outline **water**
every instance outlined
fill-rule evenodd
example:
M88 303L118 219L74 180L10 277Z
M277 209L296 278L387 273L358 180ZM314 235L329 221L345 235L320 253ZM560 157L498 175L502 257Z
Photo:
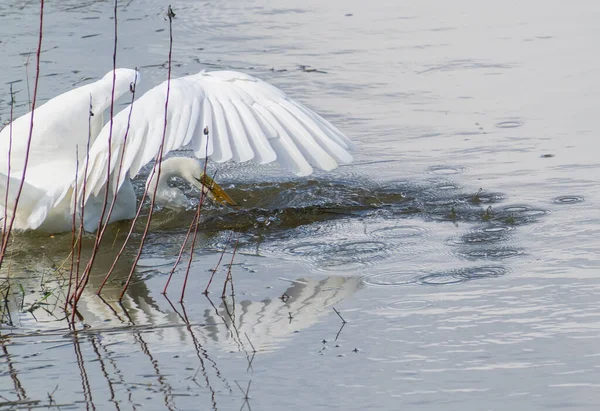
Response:
M115 301L136 249L130 245L105 291L106 304L92 294L113 260L125 227L117 224L107 236L115 245L102 251L81 308L85 329L72 334L54 305L60 300L70 235L45 236L33 234L16 236L9 274L12 286L2 321L0 384L1 401L20 401L14 408L59 405L63 408L112 409L406 409L523 410L557 408L573 410L595 409L599 406L600 262L598 255L600 233L596 104L600 95L597 49L599 6L590 1L571 7L560 1L484 3L466 0L451 3L372 1L260 1L201 2L185 0L175 4L174 76L223 67L248 72L272 83L329 118L358 144L355 163L330 173L318 173L309 179L296 179L271 166L227 165L219 167L219 180L243 206L240 210L209 209L205 215L183 307L178 302L187 256L170 286L171 304L161 293L193 213L159 212L132 285L121 307ZM106 73L112 67L112 5L105 1L47 3L39 96L42 102L66 89ZM166 78L168 35L163 2L132 0L119 5L119 66L141 68L145 90ZM28 108L26 73L33 78L33 52L37 44L37 5L34 0L0 3L0 119L8 119L8 84L13 82L20 114ZM224 304L220 297L236 233L241 233L232 268L236 298ZM228 246L207 299L202 293L224 246ZM349 322L344 325L333 307Z

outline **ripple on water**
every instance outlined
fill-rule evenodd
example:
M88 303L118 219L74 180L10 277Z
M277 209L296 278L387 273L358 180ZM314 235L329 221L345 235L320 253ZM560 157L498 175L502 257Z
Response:
M484 229L479 229L481 230L472 231L465 234L459 237L452 237L444 242L448 245L461 245L465 246L472 245L479 245L489 243L494 243L507 240L507 231L501 230L488 231Z
M317 262L317 268L323 268L329 270L350 270L373 264L378 261L388 256L387 246L384 242L372 241L355 241L353 242L345 242L334 244L328 247L323 255L322 254Z
M508 247L489 248L485 247L480 247L482 248L468 249L464 248L457 251L457 254L462 257L471 260L479 260L483 259L494 260L499 260L517 256L524 254L524 251L519 249Z
M380 273L364 277L362 283L367 286L407 286L430 285L445 285L458 284L473 280L499 277L504 275L508 272L504 267L498 266L477 266L466 268L444 271L422 274L418 274L406 272Z
M584 201L584 197L580 196L561 196L554 199L553 202L559 204L572 204L582 202Z
M549 211L525 205L516 205L512 206L502 207L491 209L489 214L492 221L504 221L513 224L519 225L531 223L537 221L538 218L549 213Z
M351 270L356 269L373 264L382 259L387 258L389 254L388 250L389 246L385 242L368 240L358 241L338 241L329 243L323 242L304 242L299 244L295 244L284 248L284 252L288 254L301 257L306 260L317 269L334 270Z
M392 239L397 240L401 240L405 238L411 238L423 235L424 233L428 231L426 228L418 226L410 225L399 225L395 226L391 226L379 228L373 230L369 232L369 235L375 238Z
M510 120L506 121L502 121L495 124L496 128L515 128L523 126L524 122L517 120Z
M444 175L463 174L467 169L461 166L443 165L435 165L437 166L432 166L428 168L427 173L437 175Z
M295 244L284 249L288 254L300 256L305 256L319 255L323 253L329 245L328 243L320 242L303 242L305 243Z
M429 300L400 300L377 306L376 309L382 312L405 312L422 310L432 306L433 302Z
M485 227L480 230L486 232L491 233L495 233L502 232L513 231L515 228L511 226L501 225L493 225L495 226Z

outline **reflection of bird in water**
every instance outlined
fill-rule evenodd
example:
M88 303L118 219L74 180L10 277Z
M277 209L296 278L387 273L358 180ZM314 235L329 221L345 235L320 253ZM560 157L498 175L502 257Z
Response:
M108 198L109 206L118 191L110 221L129 219L135 215L136 198L131 181L148 162L177 148L191 146L198 158L210 157L215 162L229 161L242 162L252 160L260 165L276 161L296 175L311 175L314 166L328 171L353 160L349 152L353 144L334 126L301 104L291 100L277 88L246 74L228 71L204 72L162 83L114 116L106 125L102 116L111 105L112 95L116 99L130 91L134 93L140 76L135 70L117 69L96 82L71 90L52 99L34 111L17 119L0 132L0 199L8 192L8 216L12 214L23 171L26 167L23 189L17 210L14 229L37 229L54 232L71 230L75 187L78 199L85 204L85 230L95 231L101 217L109 172ZM180 190L166 185L169 177L180 177L222 202L233 203L220 188L203 176L199 163L186 159L171 159L162 162L161 172L152 173L148 183L156 183L152 176L158 176L157 201L170 206L180 207L186 198ZM28 140L32 118L34 126L30 146ZM165 114L165 101L168 96L168 108ZM85 148L89 146L89 161ZM78 179L75 183L76 168Z
M21 299L13 299L9 310L15 314L22 310L21 318L27 319L33 316L36 320L36 328L44 324L52 328L59 326L57 319L65 318L64 307L71 267L71 234L67 233L50 236L31 231L13 236L11 250L6 256L0 272L0 281L5 278L12 288L18 287L27 291ZM109 227L105 235L108 240L104 247L99 247L90 275L90 279L78 306L78 313L85 324L106 325L105 321L110 319L113 326L129 322L150 324L162 321L153 319L153 315L165 316L160 311L143 279L144 274L136 270L126 296L121 305L117 302L123 283L131 268L138 246L136 239L126 247L120 259L116 263L113 275L103 289L103 300L96 295L97 289L114 262L116 254L123 244L128 230L118 223ZM93 251L95 239L94 235L83 235L82 240L79 275L83 270ZM129 319L122 313L125 308L132 315ZM145 307L151 305L149 309L139 309L140 304ZM75 257L73 271L77 271ZM120 312L120 316L114 314Z
M354 294L360 286L360 277L344 277L332 276L320 280L311 278L293 280L292 284L280 297L258 301L235 301L234 305L224 301L217 307L205 310L205 317L207 324L217 324L207 326L208 336L221 347L232 349L243 346L249 351L248 338L257 350L264 351L273 350L277 348L283 340L291 337L294 332L308 328L316 324L323 315L334 313L331 308ZM225 328L220 324L225 323Z
M333 313L331 307L336 306L355 293L360 286L360 278L333 276L324 278L303 278L291 281L291 285L285 288L273 287L268 298L257 300L239 295L233 300L229 298L224 302L219 298L214 298L214 303L204 297L188 302L188 308L194 313L188 317L190 323L207 325L195 327L195 335L202 344L215 345L227 350L251 350L246 337L246 333L256 348L262 351L275 349L278 345L292 336L294 331L306 329L319 322L321 316ZM182 319L162 296L153 295L143 278L145 274L138 269L121 305L117 301L122 285L120 281L127 275L136 250L134 245L126 251L116 267L114 278L104 286L102 300L94 293L114 259L114 249L101 247L91 274L90 281L79 302L78 309L84 323L97 330L109 329L114 331L117 341L120 327L133 325L156 329L147 338L151 340L169 341L173 348L187 340L187 333L183 328L172 326L182 323ZM44 300L42 306L31 313L35 316L34 329L46 328L53 329L66 325L67 320L57 321L65 316L62 308L64 301L64 278L68 277L68 263L63 266L60 273L55 269L67 258L63 242L69 240L70 235L56 236L54 246L44 237L31 234L15 235L16 247L25 254L45 243L44 252L52 258L40 257L32 267L26 263L33 260L22 255L12 256L11 265L5 264L2 269L2 277L10 270L11 281L20 283L28 290L37 290L42 283L53 292L52 296ZM15 323L19 317L26 321L33 318L28 312L19 314L21 299L15 298L10 301ZM43 293L25 294L24 309L31 307L43 297ZM162 261L164 265L155 269L166 274L172 266L168 261ZM13 278L24 271L33 271L37 275ZM82 250L84 262L92 248L83 246ZM155 266L161 259L153 259L151 266ZM181 311L181 306L175 303L175 310ZM107 239L115 233L109 230ZM188 296L196 291L188 289ZM115 249L120 247L118 238ZM20 324L27 327L27 322ZM85 240L92 242L93 238Z

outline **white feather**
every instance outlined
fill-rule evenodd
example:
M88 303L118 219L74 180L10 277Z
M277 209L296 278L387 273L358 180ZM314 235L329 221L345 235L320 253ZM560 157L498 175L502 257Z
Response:
M77 185L78 204L85 203L88 221L100 219L100 210L87 210L93 203L96 207L107 187L112 194L126 183L131 190L129 179L135 177L143 166L157 157L162 150L163 157L173 150L190 145L197 157L203 158L207 155L215 162L234 161L238 162L253 161L259 164L276 162L298 176L311 175L313 167L329 170L353 160L350 151L354 145L337 128L303 105L290 99L279 89L247 74L230 71L203 72L165 82L153 88L114 116L112 121L102 125L102 114L110 107L113 81L113 71L97 82L77 88L58 96L36 109L30 154L30 169L25 176L26 203L21 209L26 215L20 216L17 209L18 228L25 229L48 225L48 219L63 218L70 229L72 197L76 165L79 164ZM12 122L11 180L19 181L24 162L31 117L30 113ZM139 83L140 75L133 70L119 69L115 71L115 94L117 98L127 93L132 85ZM0 173L6 174L8 169L7 158L10 126L0 131ZM169 88L167 116L165 124L165 102ZM88 163L85 150L89 140L90 146ZM135 207L135 197L132 204L119 204L123 207ZM126 216L130 212L121 210L119 216ZM110 173L110 185L106 180Z

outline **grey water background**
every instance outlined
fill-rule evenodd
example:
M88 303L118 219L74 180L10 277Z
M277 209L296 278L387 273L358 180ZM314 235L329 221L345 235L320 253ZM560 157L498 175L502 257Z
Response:
M261 77L321 113L358 144L354 164L299 180L275 167L220 164L218 180L244 205L240 211L212 207L206 212L183 308L160 294L193 213L159 213L124 306L115 304L120 282L108 286L105 305L90 291L83 300L85 330L73 335L49 298L40 309L30 309L49 285L60 295L58 263L68 256L69 236L17 235L10 264L1 277L29 290L24 302L15 290L9 298L10 323L5 315L0 330L0 399L8 409L41 406L81 409L316 409L523 410L542 409L595 410L600 405L600 239L598 133L600 3L532 0L528 2L426 1L183 1L175 2L173 75L178 76L206 69L234 69ZM111 67L113 40L112 1L47 1L39 96L41 102L67 89L104 75ZM144 91L165 79L168 47L167 3L155 0L119 2L118 66L140 68ZM32 86L34 53L37 44L38 6L37 1L1 1L0 10L0 119L9 119L9 83L14 83L18 113L27 111L27 71ZM229 238L240 232L240 245L232 269L237 298L224 305L219 296L225 270L218 270L210 301L201 293ZM92 285L97 286L113 257L109 247L100 257ZM179 269L170 295L177 302L184 269ZM126 272L134 252L132 248L120 269ZM332 306L349 322L340 330L341 323ZM251 397L246 404L238 383Z

